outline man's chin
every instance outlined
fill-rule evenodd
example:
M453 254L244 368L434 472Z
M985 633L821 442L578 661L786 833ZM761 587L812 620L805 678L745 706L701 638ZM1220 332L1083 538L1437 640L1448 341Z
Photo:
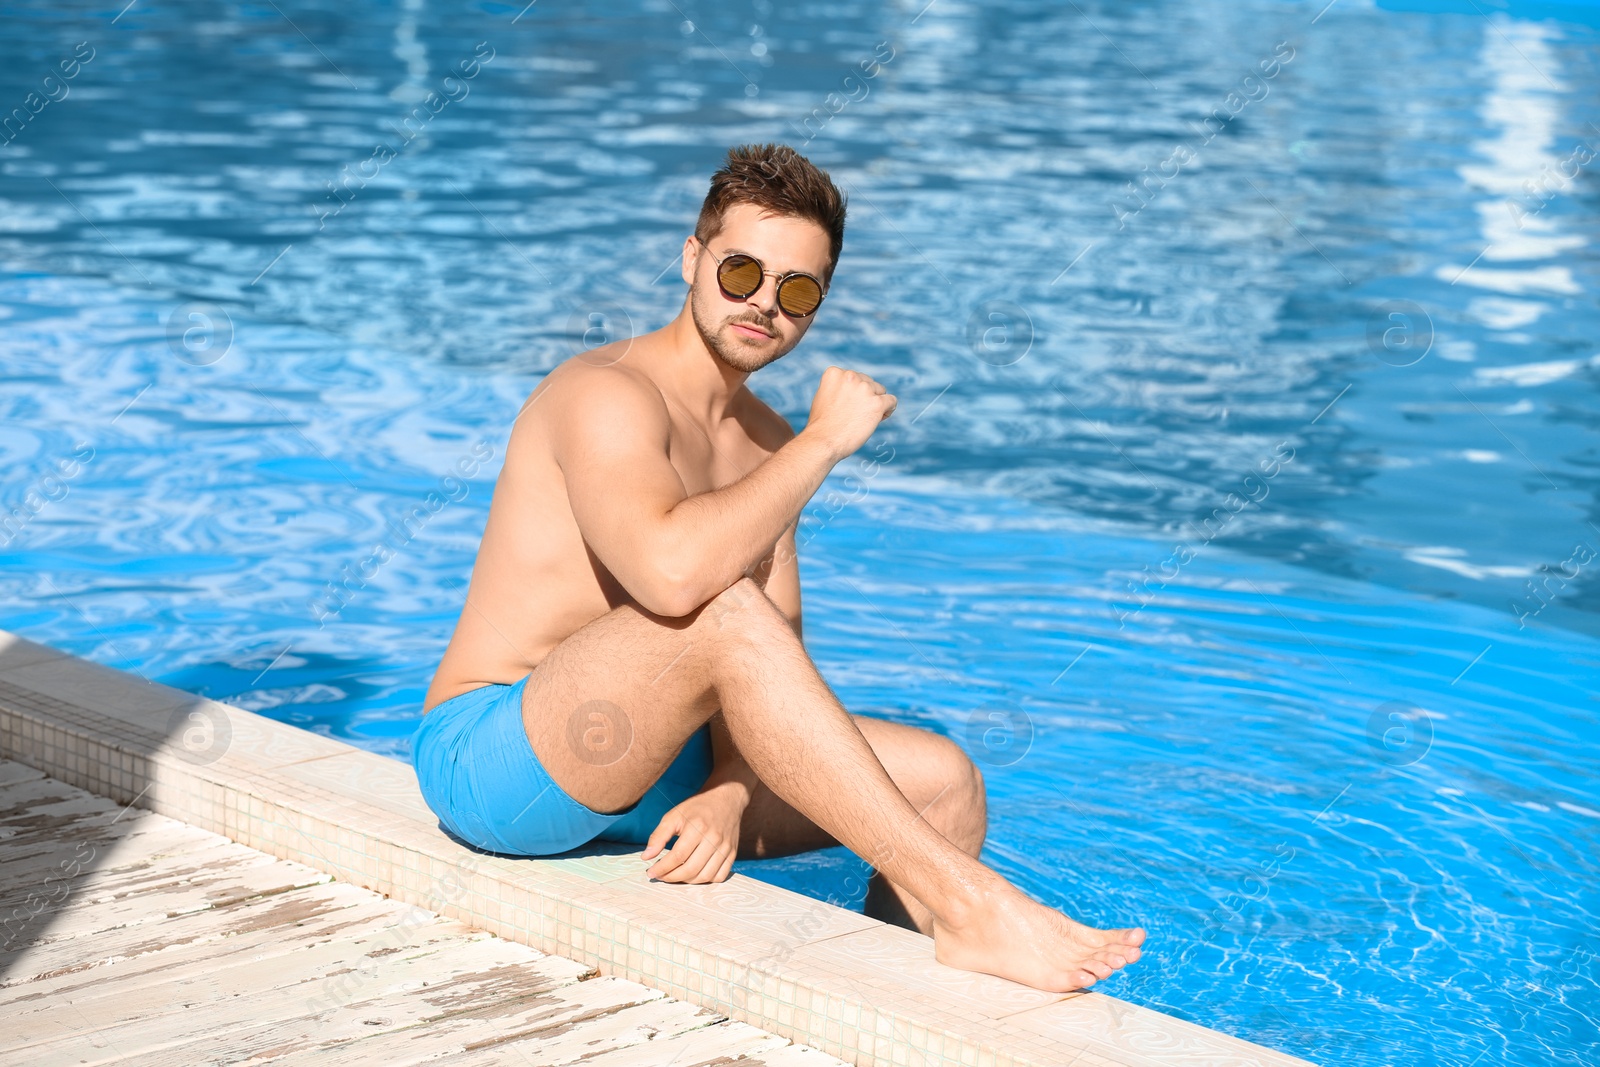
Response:
M715 349L716 353L725 363L741 371L754 371L769 364L785 353L781 345L775 338L767 338L759 342L729 326Z

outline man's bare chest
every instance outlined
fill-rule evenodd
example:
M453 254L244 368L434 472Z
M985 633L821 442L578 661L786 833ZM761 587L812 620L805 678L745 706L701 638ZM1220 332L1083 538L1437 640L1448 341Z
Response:
M759 446L732 420L727 420L727 425L715 431L707 431L704 427L674 423L669 446L669 459L690 496L726 487L749 474L771 454Z

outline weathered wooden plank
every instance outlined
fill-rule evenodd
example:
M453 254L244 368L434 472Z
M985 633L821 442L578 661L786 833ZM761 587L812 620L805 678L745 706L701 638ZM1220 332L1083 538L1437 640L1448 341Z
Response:
M73 824L102 827L116 826L118 833L126 832L132 821L155 820L154 825L172 824L200 834L207 831L133 805L125 805L88 793L47 777L15 785L0 787L0 846L11 847L31 839L48 840L65 826Z
M132 823L128 826L113 823L115 813L93 812L68 813L42 820L42 825L22 825L20 819L9 826L0 826L0 881L9 885L13 879L6 869L38 856L58 855L69 851L79 842L86 842L101 847L133 830ZM76 800L59 802L61 806L77 805ZM91 816L80 820L76 814Z
M287 1041L275 1052L261 1055L251 1062L269 1062L275 1067L309 1067L336 1061L343 1067L403 1067L453 1053L469 1053L468 1062L478 1062L496 1045L540 1035L546 1041L576 1029L587 1030L606 1018L646 1004L675 1004L659 992L623 979L608 976L566 985L529 999L471 1005L469 998L451 994L445 1004L447 1012L404 1028L390 1029L341 1043L324 1040L319 1030L308 1029L299 1043ZM392 1001L385 999L364 1005L364 1018L382 1018L374 1013L385 1010ZM534 1051L531 1063L547 1063ZM691 1006L679 1004L676 1010L699 1011ZM520 1067L528 1067L530 1058L519 1058Z
M109 824L123 808L104 798L94 796L49 778L42 778L6 787L0 794L0 832L6 841L18 835L57 831L76 822Z
M723 1023L660 1036L641 1044L603 1052L583 1060L584 1067L696 1067L725 1064L744 1056L757 1057L765 1051L785 1045L787 1040L741 1022L729 1021Z
M408 976L391 975L388 985L374 983L375 996L321 1011L307 1011L306 990L289 987L255 998L231 1011L231 1005L212 1005L201 1019L169 1016L108 1031L116 1051L86 1055L82 1041L66 1040L32 1051L29 1067L94 1067L126 1056L159 1054L163 1061L173 1063L224 1062L230 1064L264 1062L333 1039L348 1039L362 1032L402 1031L415 1040L437 1043L441 1038L483 1035L486 1014L497 1010L523 1028L558 1025L575 1014L592 1015L662 995L638 985L605 978L551 986L533 965L474 970L472 946L460 946L464 951L421 958L405 969ZM422 987L417 983L435 960L444 974ZM462 1002L480 1005L475 1011L461 1011ZM321 1063L345 1058L324 1052Z
M662 1035L718 1025L726 1021L721 1014L663 996L647 1002L583 1019L568 1025L543 1028L534 1033L521 1032L509 1040L486 1027L457 1054L427 1062L454 1065L499 1062L553 1064L570 1063L611 1050L637 1045Z
M22 776L0 789L0 824L25 816L36 805L56 803L67 800L86 801L86 810L108 809L114 811L120 808L107 798L99 797L53 778L39 774L33 777Z
M169 873L159 865L108 874L108 880L95 888L95 892L70 900L70 906L37 918L21 951L25 959L27 954L64 940L88 941L98 934L128 926L144 926L168 918L227 906L251 899L329 881L329 876L300 865L281 865L271 857L231 844L207 854L209 866L184 865ZM13 944L5 956L20 947Z
M566 966L553 966L556 956L537 963L522 962L502 967L476 954L463 954L469 966L458 973L444 974L420 988L414 985L348 1004L318 1017L293 1020L253 1039L247 1047L229 1049L240 1053L239 1062L268 1060L288 1050L299 1050L311 1043L330 1050L358 1039L369 1040L382 1033L410 1030L412 1045L420 1034L435 1037L451 1032L479 1032L488 1028L485 1018L527 1018L531 1012L543 1018L579 1010L591 1012L602 1006L607 1010L656 995L652 991L618 982L570 981L572 961L562 961ZM564 980L551 981L547 971Z
M165 904L170 889L216 876L222 871L245 871L260 866L282 864L278 859L218 837L203 843L186 841L181 837L158 833L143 836L139 843L125 842L127 859L123 859L120 848L105 852L102 866L86 871L73 881L73 897L82 906L138 895L148 896L152 905ZM317 871L298 864L281 866L280 873L297 879ZM202 845L195 849L184 848L191 843Z
M12 821L0 825L0 869L8 869L33 857L69 851L79 842L86 842L101 851L120 842L148 834L177 832L199 842L210 832L140 809L101 806L101 799L84 795L40 802L13 813ZM224 840L219 834L210 836Z
M350 897L337 910L238 933L233 923L251 913L251 907L266 907L266 900L181 918L183 933L201 935L133 956L117 952L131 945L106 939L149 939L149 928L124 928L93 940L102 952L113 952L106 958L93 958L89 966L56 973L13 976L16 981L0 986L0 1010L8 1014L34 1010L51 1000L80 1000L98 995L121 981L158 982L164 975L207 966L234 966L241 960L264 961L344 936L380 936L395 924L394 903L359 891L349 892L354 886L331 885L324 888ZM287 894L269 898L273 905L294 904ZM299 893L312 893L313 889L299 889Z
M268 864L280 861L216 835L199 836L160 826L153 831L99 846L84 841L69 847L54 863L49 856L31 857L13 865L6 863L6 885L0 889L0 916L27 901L32 910L64 906L68 897L73 903L136 893L157 893L163 885L192 878L211 870L214 865L237 867L244 856L259 857Z
M474 995L487 1001L504 997L523 998L578 978L589 969L483 933L476 934L457 922L437 919L425 928L404 932L410 943L379 935L335 939L264 959L238 958L221 967L214 961L163 974L159 983L108 981L106 989L9 1018L5 1048L32 1048L45 1060L47 1049L81 1034L85 1025L114 1036L116 1045L125 1052L165 1047L201 1030L212 1036L231 1062L242 1062L255 1050L281 1042L277 1027L260 1025L283 1019L291 1031L303 1030L305 1018L315 1017L318 1034L358 1036L367 1028L364 1003L386 995L396 1001L383 1009L385 1018L402 1027L438 1011L415 991L466 981ZM177 989L204 1006L203 1018L184 1012L172 995Z
M0 1009L7 1013L27 1011L57 999L74 1000L95 996L103 988L113 988L125 975L130 982L158 983L168 975L211 966L230 966L238 960L268 959L342 936L385 935L396 926L395 904L356 887L336 883L297 893L325 893L343 898L344 907L308 916L298 910L280 923L240 932L232 926L255 909L267 907L269 898L274 911L283 914L283 906L295 902L288 895L267 898L218 912L187 916L181 926L188 936L201 924L214 934L133 956L41 977L34 976L0 987ZM147 930L131 931L131 935L146 936Z
M808 1045L791 1043L786 1045L760 1051L735 1061L731 1067L844 1067L844 1061Z
M429 1067L465 1067L483 1064L523 1065L534 1064L554 1066L581 1062L587 1064L606 1055L639 1054L645 1058L637 1061L657 1067L668 1062L667 1058L653 1059L649 1052L665 1040L687 1033L714 1030L730 1025L725 1016L710 1010L665 997L659 1000L582 1021L575 1025L551 1029L504 1042L488 1035L466 1045L460 1053L427 1061Z
M172 876L164 874L161 858L143 857L144 861L121 865L108 853L81 844L57 865L34 869L26 876L8 863L5 868L9 883L0 896L0 974L6 973L13 954L45 941L72 935L84 907L94 902L113 903L130 893L157 887ZM142 843L131 851L171 853L190 843L168 834L149 834L133 840ZM161 916L161 902L147 897L138 904L148 918ZM86 869L74 876L79 860L103 863L101 869ZM109 914L103 910L94 913L106 925L114 924L115 908Z
M151 826L131 825L126 829L73 824L42 834L0 844L0 897L25 896L48 876L86 872L106 865L112 852L121 842L150 836Z
M52 832L58 839L50 842L32 841L36 853L30 856L18 841L0 857L0 975L10 973L16 954L43 940L68 935L78 920L89 915L81 910L85 901L114 899L117 895L140 887L133 883L157 870L156 859L198 855L198 849L223 845L239 850L221 837L160 816L146 814L128 818L120 826L74 824ZM92 912L107 925L117 925L114 907L110 916ZM151 907L148 917L160 917L160 910Z
M365 912L343 917L335 913L372 899L369 891L343 883L329 883L289 892L241 901L204 912L134 924L95 933L92 937L57 939L0 956L0 986L82 971L114 961L128 960L182 946L217 941L224 938L328 916L329 935L336 933L341 924L363 921Z

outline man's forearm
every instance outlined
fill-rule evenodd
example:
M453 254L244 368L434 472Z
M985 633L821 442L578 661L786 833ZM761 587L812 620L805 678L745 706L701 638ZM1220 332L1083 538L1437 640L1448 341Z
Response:
M731 485L684 499L668 515L665 553L666 567L681 590L684 614L711 598L750 572L769 552L796 518L840 458L826 445L802 432L777 450L755 469Z

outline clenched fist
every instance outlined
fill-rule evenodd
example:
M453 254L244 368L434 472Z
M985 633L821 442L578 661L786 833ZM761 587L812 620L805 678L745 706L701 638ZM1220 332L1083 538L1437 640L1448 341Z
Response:
M823 373L810 410L810 417L804 432L826 443L838 461L848 457L863 445L880 423L895 411L898 399L867 374L830 365Z

